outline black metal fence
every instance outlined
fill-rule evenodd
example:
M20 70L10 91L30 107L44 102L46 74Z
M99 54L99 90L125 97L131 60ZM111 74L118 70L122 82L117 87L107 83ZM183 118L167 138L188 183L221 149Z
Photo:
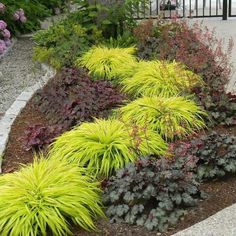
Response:
M236 0L142 0L137 2L138 5L135 4L133 17L140 19L161 17L164 18L170 18L174 17L185 18L185 17L192 18L218 17L220 17L225 20L229 17L236 17ZM113 6L113 4L124 4L125 0L88 0L91 4L97 3L101 3L106 5Z
M236 17L236 0L229 0L229 17Z
M140 19L145 18L154 18L158 16L164 18L180 17L181 18L187 17L192 18L217 17L221 17L225 20L229 17L236 17L236 0L150 0L149 7L145 11L141 11L137 13L135 17Z

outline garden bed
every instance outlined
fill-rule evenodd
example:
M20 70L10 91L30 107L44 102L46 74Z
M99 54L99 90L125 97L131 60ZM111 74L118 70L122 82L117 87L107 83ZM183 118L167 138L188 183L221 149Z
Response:
M0 198L0 213L1 235L70 235L72 229L73 235L170 235L205 219L220 210L236 202L236 158L236 95L223 91L231 73L230 56L233 42L229 41L227 51L223 51L222 41L215 38L213 33L197 24L192 29L184 21L148 21L138 25L130 15L133 6L128 4L109 6L106 10L107 18L103 20L104 8L85 1L80 11L68 14L67 18L44 30L35 34L33 38L36 44L33 57L37 61L48 64L58 70L57 74L44 87L37 91L16 119L11 130L3 161L3 174L0 180L1 193ZM113 16L119 9L119 17Z
M170 229L167 233L159 234L158 235L168 236L173 234L203 220L221 210L231 205L236 202L236 175L231 175L219 180L211 181L201 184L200 189L207 193L208 195L207 199L198 203L197 207L190 208L188 214L174 228ZM13 172L19 169L20 165L23 164L32 163L34 155L32 151L26 151L22 145L22 135L30 124L34 124L41 123L39 124L49 125L49 123L41 112L36 108L31 99L15 121L12 127L2 166L3 173ZM83 235L87 236L94 235L137 235L144 236L146 235L151 236L157 235L157 231L151 232L142 227L132 226L125 224L110 224L108 220L99 220L97 225L99 230L99 233L82 231L75 227L73 230L74 235ZM232 134L236 135L236 127L228 128L218 127L218 132Z

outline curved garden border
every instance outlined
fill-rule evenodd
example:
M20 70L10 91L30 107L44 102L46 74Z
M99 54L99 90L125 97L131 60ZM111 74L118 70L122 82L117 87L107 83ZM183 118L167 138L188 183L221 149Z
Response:
M44 77L43 75L39 82L32 86L27 88L17 97L15 101L5 113L3 117L0 120L0 173L2 172L1 168L3 155L8 141L10 130L11 132L11 127L13 123L16 118L20 113L27 103L35 93L35 92L46 84L48 80L56 74L56 71L50 67L44 64L42 64L42 68L45 72Z

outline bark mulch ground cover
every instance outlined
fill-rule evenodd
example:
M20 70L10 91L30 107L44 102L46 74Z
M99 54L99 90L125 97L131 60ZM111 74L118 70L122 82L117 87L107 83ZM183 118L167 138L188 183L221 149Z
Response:
M167 236L171 235L196 223L201 221L214 214L220 210L235 203L236 203L236 174L231 176L224 177L224 179L203 183L200 188L208 194L208 198L204 201L200 201L197 207L190 208L188 214L177 224L175 228L170 229L167 233L162 234L154 231L150 232L141 227L131 226L124 224L110 224L108 220L99 220L97 224L99 232L86 232L76 228L72 229L75 236L80 235L87 236L104 235L102 236L115 235L124 235L129 236L133 235L138 236L149 236L160 235ZM26 164L32 162L34 155L32 151L26 151L22 146L22 136L27 126L31 124L35 124L39 123L47 125L48 121L44 118L43 114L34 107L31 100L22 111L15 121L12 127L8 144L6 150L3 163L3 173L13 172L19 168L21 164ZM236 135L236 127L226 129L220 127L217 132L227 131L227 133Z

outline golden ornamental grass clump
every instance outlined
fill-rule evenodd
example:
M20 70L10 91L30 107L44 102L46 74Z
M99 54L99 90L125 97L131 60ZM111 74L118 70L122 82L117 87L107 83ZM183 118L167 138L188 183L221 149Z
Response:
M36 160L31 164L22 168L17 172L4 175L0 177L0 187L1 191L0 198L0 236L27 236L40 235L45 236L49 234L57 236L71 235L72 234L69 228L69 221L74 223L87 230L95 230L94 218L104 215L102 210L100 184L86 173L86 170L72 163L68 164L67 162L57 159L45 159L42 157Z
M139 63L133 64L133 67L127 67L125 70L125 65L118 70L122 70L119 72L121 75L123 70L123 80L120 81L123 87L123 91L136 97L145 96L157 96L168 97L177 95L182 94L191 93L191 91L194 87L202 85L203 81L200 76L199 76L187 69L181 64L176 62L158 61L140 61Z
M174 137L180 137L188 135L194 133L195 131L205 127L205 124L203 119L207 114L196 104L192 100L182 97L171 97L167 98L163 97L154 96L152 97L145 97L139 98L130 103L125 106L121 107L115 114L122 117L125 122L134 122L142 126L146 126L158 132L165 139L174 139Z
M116 170L123 167L127 164L136 160L139 154L144 155L152 154L163 155L167 149L167 145L157 133L149 129L140 129L135 127L136 131L119 120L114 119L102 120L97 119L92 123L82 123L80 126L76 127L70 131L66 132L56 139L52 146L50 153L50 158L63 159L69 162L74 162L81 166L86 166L89 172L93 172L96 177L98 175L108 177Z
M136 50L134 47L124 48L110 48L103 46L94 46L80 58L76 61L77 66L82 66L88 69L89 73L93 75L97 78L105 78L110 80L114 78L115 77L119 77L119 76L115 70L123 65L128 65L132 64L136 62L136 58L134 54L135 54Z

